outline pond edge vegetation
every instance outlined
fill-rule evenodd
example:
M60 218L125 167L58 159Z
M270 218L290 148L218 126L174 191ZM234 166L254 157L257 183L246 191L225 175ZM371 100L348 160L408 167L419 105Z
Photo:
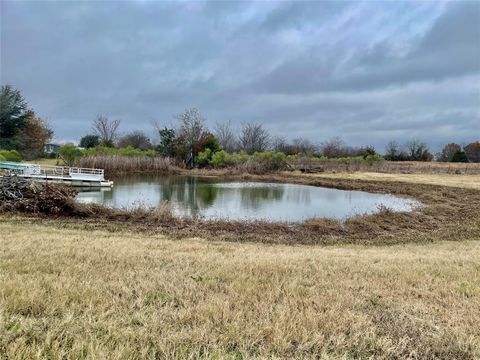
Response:
M68 196L62 205L57 204L55 212L50 208L32 210L24 209L8 209L0 206L0 212L21 222L26 221L51 223L59 225L93 229L106 229L111 232L120 231L129 231L167 235L173 238L188 238L195 237L216 240L242 242L257 242L275 244L298 244L321 245L343 244L390 245L401 243L429 242L441 240L472 239L480 237L480 192L472 189L455 188L442 186L375 181L331 179L318 176L293 175L282 173L274 173L261 175L236 173L229 171L197 170L192 173L199 176L217 176L233 180L298 184L346 190L365 191L375 193L387 193L398 196L411 198L419 201L422 205L409 212L394 212L385 208L374 214L354 216L343 221L324 218L316 218L294 223L282 222L258 221L210 220L198 218L175 216L168 205L152 208L139 207L129 210L114 209L95 204L80 204ZM47 185L45 190L51 194L56 185ZM184 169L180 174L188 172ZM22 217L14 217L20 213Z

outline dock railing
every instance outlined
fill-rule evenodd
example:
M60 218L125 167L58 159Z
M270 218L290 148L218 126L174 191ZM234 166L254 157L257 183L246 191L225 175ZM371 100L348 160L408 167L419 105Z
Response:
M97 175L101 175L104 176L104 169L87 168L71 167L69 169L70 173L81 174Z
M51 166L37 166L32 168L27 168L23 171L25 175L32 175L46 177L54 176L55 177L60 177L83 178L104 180L104 170L102 169L85 168L73 167Z
M37 177L58 177L67 178L99 180L104 181L104 169L85 168L60 166L43 165L24 163L0 162L0 168L12 173L19 175Z

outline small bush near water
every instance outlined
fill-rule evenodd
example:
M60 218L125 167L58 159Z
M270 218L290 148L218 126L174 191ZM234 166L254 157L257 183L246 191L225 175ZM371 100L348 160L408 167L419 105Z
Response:
M242 152L234 153L231 154L223 150L213 153L208 149L205 151L200 153L197 159L198 163L205 166L210 165L216 168L234 167L242 171L250 173L255 173L259 174L271 171L283 170L287 168L287 157L284 153L272 151L257 152L252 155L248 155Z
M279 152L265 151L267 152L255 153L253 155L243 166L247 172L254 173L262 173L270 171L284 170L287 166L286 155L283 153Z

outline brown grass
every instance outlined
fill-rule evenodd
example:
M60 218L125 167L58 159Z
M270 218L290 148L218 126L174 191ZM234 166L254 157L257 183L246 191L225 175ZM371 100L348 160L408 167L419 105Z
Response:
M62 159L58 159L54 158L55 159L37 159L29 161L25 161L29 163L37 164L45 166L64 166L66 165L64 161Z
M373 172L397 174L461 174L480 175L480 163L454 163L430 161L431 162L409 161L378 161L370 162L353 158L348 160L320 159L300 158L290 162L291 167L295 169L318 169L328 172Z
M310 159L311 158L300 158L289 162L290 167L307 169L311 168L320 169L325 172L346 173L364 172L398 174L459 174L480 175L480 163L454 163L432 162L402 161L378 161L371 163L363 160L351 159L347 161ZM104 169L107 176L111 176L138 173L159 173L173 171L180 171L184 166L181 162L170 158L143 156L105 155L91 155L76 159L74 165L79 167ZM229 167L226 171L241 173L264 174L268 173L271 168L272 164L251 159L243 164L239 164ZM57 160L44 159L34 162L45 165L54 165Z
M288 175L294 175L306 177L333 179L352 180L395 182L418 184L436 185L480 190L480 175L466 175L444 174L395 174L367 172L339 173L303 174L299 172L289 172Z
M173 171L178 168L178 164L173 159L162 157L138 156L104 155L93 155L79 158L75 160L74 166L86 168L97 168L104 169L107 177L120 174L145 173L159 173Z
M320 247L253 244L206 241L195 238L173 241L163 236L117 231L74 229L60 222L55 225L25 224L24 218L0 218L0 357L10 359L78 359L82 358L113 359L229 359L252 358L343 359L364 358L387 359L472 359L480 357L480 262L480 241L462 241L461 233L453 242L401 245L386 247L344 246Z

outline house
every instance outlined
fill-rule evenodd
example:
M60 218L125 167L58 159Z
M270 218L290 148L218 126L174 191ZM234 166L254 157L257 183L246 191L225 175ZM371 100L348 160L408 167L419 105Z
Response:
M49 143L44 145L44 152L48 154L53 153L58 153L60 146L61 145Z

